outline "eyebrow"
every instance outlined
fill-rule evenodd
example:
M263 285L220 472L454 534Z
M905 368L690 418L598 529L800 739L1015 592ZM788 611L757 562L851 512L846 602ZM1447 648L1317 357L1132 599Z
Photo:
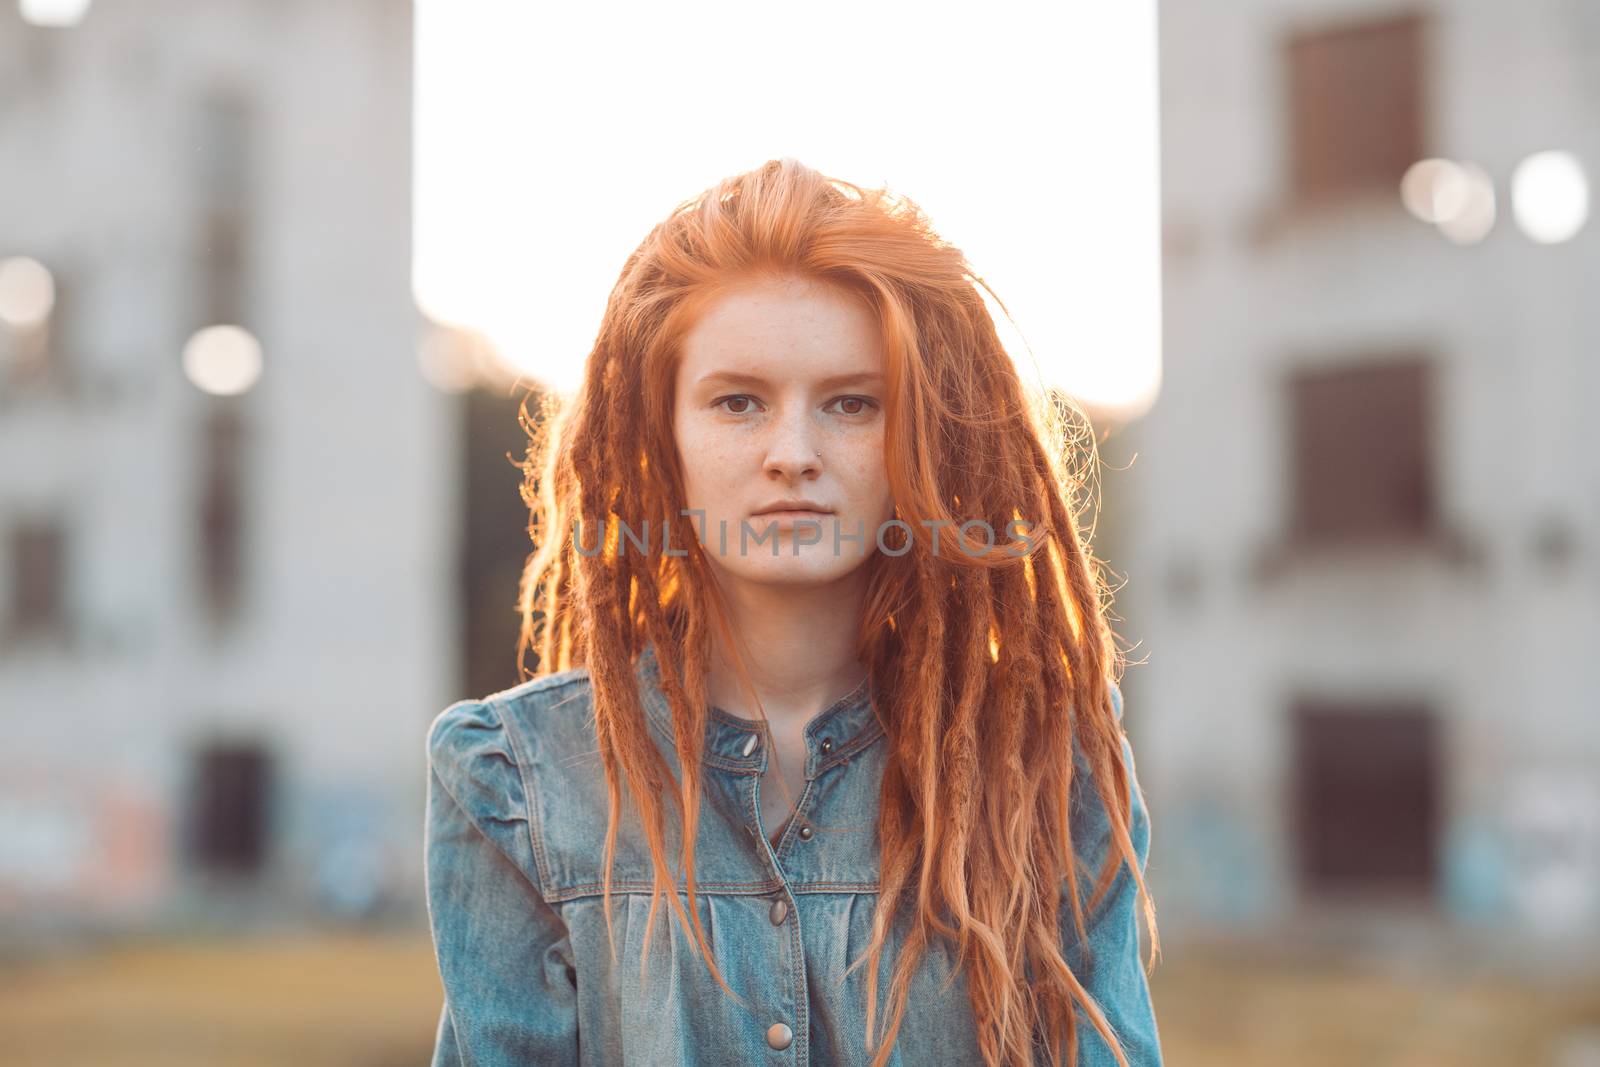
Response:
M699 378L696 384L721 383L732 385L759 388L772 384L758 376L729 371L714 371ZM846 387L854 385L882 385L883 375L873 372L858 372L830 377L817 382L818 387L824 390Z

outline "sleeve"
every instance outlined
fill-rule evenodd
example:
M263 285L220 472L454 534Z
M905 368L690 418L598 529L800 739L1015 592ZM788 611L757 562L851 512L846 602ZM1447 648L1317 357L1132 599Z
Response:
M506 1067L515 1064L578 1064L577 999L570 940L560 916L541 892L529 803L514 748L495 707L465 700L444 710L430 728L427 751L429 767L425 831L425 878L428 915L444 997L432 1062L433 1067Z
M1066 961L1101 1008L1110 1027L1120 1039L1129 1067L1160 1067L1162 1060L1157 1022L1140 951L1140 930L1137 885L1125 861L1106 893L1093 912L1085 916L1087 942L1078 942L1069 904L1065 905L1062 921ZM1074 843L1084 842L1086 858L1079 883L1083 901L1088 902L1111 844L1110 822L1088 773L1075 776L1075 791L1081 787L1083 800L1073 828ZM1123 751L1131 786L1130 836L1144 874L1150 846L1150 818L1135 774L1132 747L1124 734ZM1080 1008L1077 1017L1080 1067L1116 1067L1118 1059ZM1114 711L1119 722L1122 717L1121 689L1111 684Z

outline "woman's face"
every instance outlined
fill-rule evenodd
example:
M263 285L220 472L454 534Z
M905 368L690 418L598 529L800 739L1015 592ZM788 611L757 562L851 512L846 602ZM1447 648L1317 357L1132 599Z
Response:
M879 527L894 515L884 456L885 359L877 321L869 309L837 291L797 279L753 281L712 303L684 339L675 378L674 431L684 476L690 519L705 550L726 577L766 584L816 584L844 578L876 551ZM803 515L760 514L790 499L823 510Z

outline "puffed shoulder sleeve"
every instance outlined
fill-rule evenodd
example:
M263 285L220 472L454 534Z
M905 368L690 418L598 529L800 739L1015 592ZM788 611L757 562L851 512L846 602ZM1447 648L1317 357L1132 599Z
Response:
M1124 859L1108 891L1086 918L1087 941L1079 942L1068 903L1064 906L1061 920L1066 961L1101 1008L1110 1027L1117 1034L1130 1067L1158 1067L1162 1062L1158 1029L1141 954L1136 883ZM1079 888L1083 904L1088 903L1111 845L1111 822L1090 774L1075 774L1073 807L1073 843L1081 858ZM1129 831L1142 874L1146 871L1151 839L1150 818L1135 771L1132 747L1124 733L1121 745L1130 783ZM1080 1067L1114 1067L1118 1061L1100 1034L1080 1009L1077 1018ZM1121 689L1114 683L1109 683L1115 716L1121 722L1123 705ZM1077 768L1087 772L1087 763Z
M518 747L494 704L463 700L442 711L430 728L427 745L428 775L425 833L425 874L427 909L444 996L432 1067L500 1067L515 1064L576 1064L578 1045L575 976L570 940L562 919L542 893L537 856L538 827L534 823Z

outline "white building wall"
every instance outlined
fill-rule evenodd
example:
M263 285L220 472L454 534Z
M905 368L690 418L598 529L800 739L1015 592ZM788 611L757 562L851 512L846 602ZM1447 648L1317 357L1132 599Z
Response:
M1281 38L1287 31L1414 9L1393 3L1300 1L1162 6L1165 383L1154 411L1128 431L1127 571L1132 578L1117 600L1136 650L1127 687L1143 782L1164 819L1151 864L1173 925L1266 927L1304 914L1294 875L1287 707L1292 694L1426 697L1445 721L1444 881L1469 880L1486 839L1504 892L1487 912L1441 889L1440 912L1458 931L1486 918L1511 932L1547 928L1563 938L1600 932L1600 822L1589 786L1600 776L1600 465L1600 424L1590 411L1600 391L1599 229L1593 221L1567 245L1537 246L1511 221L1511 168L1531 151L1572 150L1600 180L1600 10L1571 0L1433 2L1427 92L1431 154L1478 162L1494 178L1500 218L1483 243L1461 248L1405 212L1396 196L1305 216L1288 209ZM1259 576L1260 556L1280 540L1288 519L1285 375L1294 366L1331 363L1368 351L1420 346L1436 359L1436 474L1444 523L1466 558L1435 550L1358 551L1292 562L1273 580ZM1544 796L1560 796L1558 846L1542 852L1517 821ZM1534 547L1542 523L1570 529L1578 545L1569 563L1546 563Z
M382 863L388 889L414 905L420 896L424 729L456 689L454 407L416 372L417 313L411 300L411 6L378 0L341 4L236 2L96 4L78 27L51 31L22 25L14 8L0 17L0 256L28 255L64 270L79 392L8 397L0 414L0 520L32 511L65 514L69 528L68 594L79 643L11 648L0 657L0 713L7 735L1 793L36 829L0 832L0 903L9 877L31 896L52 886L59 900L81 890L100 907L147 916L189 901L178 845L192 745L218 735L267 741L279 772L273 860L263 885L288 907L304 906L321 865ZM264 349L264 375L245 398L244 580L239 620L218 636L200 612L199 519L204 413L219 402L187 381L178 356L187 337L204 324L197 295L195 133L200 98L215 88L238 89L256 112L247 318ZM127 841L126 874L102 884L109 838ZM346 817L357 842L334 850Z

